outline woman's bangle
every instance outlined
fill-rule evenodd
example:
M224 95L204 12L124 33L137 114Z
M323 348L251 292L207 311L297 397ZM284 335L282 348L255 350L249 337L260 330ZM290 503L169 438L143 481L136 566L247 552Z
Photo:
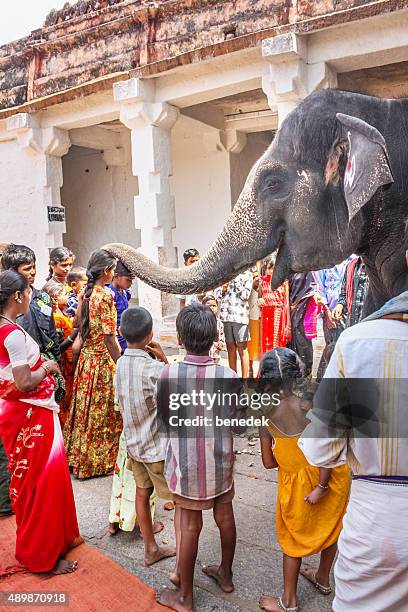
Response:
M45 373L47 377L50 373L46 366L42 363L40 366L40 368L42 368L45 372Z
M327 490L329 487L329 485L322 485L320 482L316 485L319 487L324 490Z

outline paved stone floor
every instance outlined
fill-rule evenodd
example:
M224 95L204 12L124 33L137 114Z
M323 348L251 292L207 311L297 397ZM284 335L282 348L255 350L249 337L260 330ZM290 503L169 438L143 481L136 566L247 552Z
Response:
M200 571L201 565L217 562L219 553L219 542L215 525L210 511L204 512L204 526L201 537L195 577L196 611L234 611L259 610L257 602L261 593L280 594L282 590L281 563L282 557L275 533L275 501L277 489L277 474L275 470L268 471L263 468L259 454L259 441L246 438L236 438L235 448L241 452L237 454L234 509L236 517L238 537L234 568L235 593L225 594L218 589L215 584ZM88 544L94 546L116 561L129 571L156 589L164 585L172 586L167 577L174 563L171 559L162 561L149 568L143 566L143 544L136 531L132 534L121 532L113 538L106 533L111 487L111 476L81 482L73 479L73 483L81 532ZM310 612L325 612L331 610L331 597L322 596L300 576L298 593L301 609ZM164 531L157 536L159 542L174 543L173 524L173 511L165 511L160 501L157 506L156 518L165 524ZM112 610L120 609L120 601L112 602ZM137 608L135 602L135 612L149 612ZM307 559L306 563L313 563L313 559Z

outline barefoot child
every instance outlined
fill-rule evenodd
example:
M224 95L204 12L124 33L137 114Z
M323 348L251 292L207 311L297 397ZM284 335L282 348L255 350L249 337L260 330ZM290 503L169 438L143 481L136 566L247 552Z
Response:
M220 532L221 546L221 564L203 567L204 573L215 580L219 587L226 593L233 592L232 569L236 540L236 530L232 502L234 495L233 468L234 461L233 440L230 425L215 427L215 415L222 419L241 417L236 402L224 402L227 393L240 395L242 387L241 382L233 371L215 363L209 356L209 352L217 336L217 325L215 317L208 307L195 303L182 309L177 317L176 324L179 341L185 347L187 354L183 362L166 366L162 373L157 389L158 412L167 433L168 441L165 466L165 477L173 495L176 509L175 520L177 555L176 569L171 578L176 590L165 589L156 597L159 603L175 610L183 612L193 611L193 578L200 533L202 528L202 511L212 509L215 522ZM193 401L194 393L201 389L216 398L221 386L224 393L210 410L206 400ZM171 391L177 391L177 396L184 399L179 406L172 403L176 394ZM194 422L199 416L211 419L207 424ZM177 423L172 420L176 416Z
M145 547L145 565L149 566L164 558L175 555L175 548L170 546L159 546L155 540L150 504L151 495L155 490L159 499L172 500L163 474L164 464L165 446L159 435L157 423L157 412L153 402L153 397L155 386L167 360L160 346L152 340L153 321L149 312L142 307L128 308L122 315L120 332L127 344L124 354L117 362L115 396L115 402L119 405L123 420L123 430L131 467L136 485L136 513ZM151 358L148 351L154 354L158 359Z
M262 461L266 469L278 468L278 494L276 510L276 528L279 543L283 551L283 566L284 590L281 597L262 596L259 603L261 608L270 612L289 611L294 612L298 609L297 600L297 581L300 573L324 595L331 594L329 575L337 550L337 540L342 527L342 521L347 505L350 482L349 470L346 465L333 469L313 467L309 465L297 444L300 435L309 421L305 416L311 405L312 394L303 378L303 365L294 351L284 348L277 348L265 354L260 367L260 386L262 390L280 395L280 403L269 415L268 429L260 429ZM313 555L321 552L319 568L301 568L302 557Z

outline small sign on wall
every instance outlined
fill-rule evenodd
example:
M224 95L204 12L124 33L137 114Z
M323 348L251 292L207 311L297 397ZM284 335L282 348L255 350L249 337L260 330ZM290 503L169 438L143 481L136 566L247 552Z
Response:
M65 220L65 209L64 207L56 206L48 206L48 221L51 222L64 222Z

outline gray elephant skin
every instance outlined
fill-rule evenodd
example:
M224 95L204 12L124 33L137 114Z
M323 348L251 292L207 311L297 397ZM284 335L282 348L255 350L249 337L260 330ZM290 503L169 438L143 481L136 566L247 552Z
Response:
M286 118L271 145L251 170L243 190L224 227L209 250L197 263L182 269L167 268L153 262L131 247L123 244L109 244L104 247L123 262L136 276L152 286L165 292L187 294L211 289L224 283L272 252L278 250L272 285L275 289L292 273L332 267L353 253L361 255L368 269L370 284L365 311L369 313L381 306L385 301L408 288L404 243L404 228L408 215L408 99L389 100L336 90L324 90L312 93Z

